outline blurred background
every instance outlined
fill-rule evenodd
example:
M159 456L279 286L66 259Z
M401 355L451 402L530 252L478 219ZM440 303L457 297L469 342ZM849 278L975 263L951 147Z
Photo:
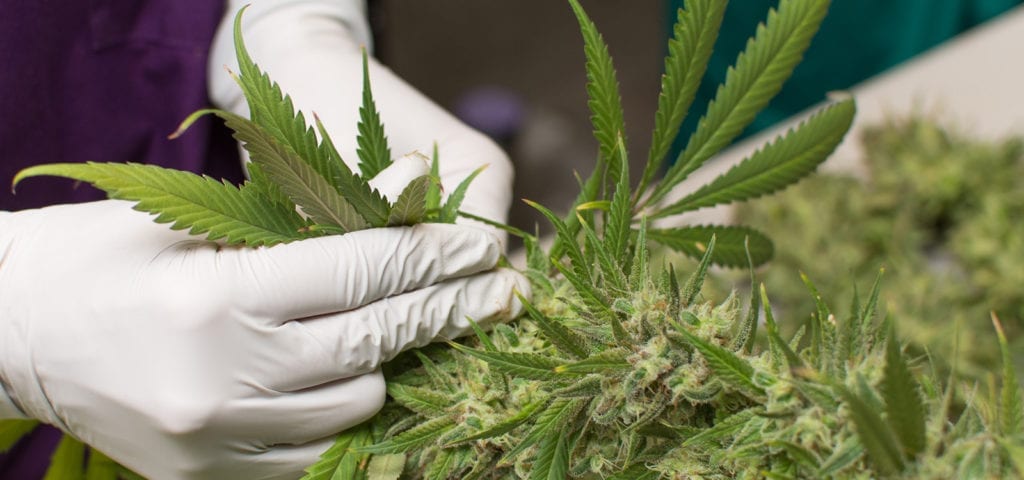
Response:
M535 223L547 227L541 216L518 199L528 197L558 211L566 209L577 192L572 171L588 174L596 157L596 144L591 134L585 86L583 43L571 10L567 1L538 0L504 1L434 0L427 2L380 0L371 3L376 45L375 54L401 76L443 106L498 140L508 151L516 166L515 197L509 223L529 230ZM585 2L586 9L603 34L616 61L626 115L627 137L636 156L647 153L669 25L665 17L666 5L661 1L604 0Z

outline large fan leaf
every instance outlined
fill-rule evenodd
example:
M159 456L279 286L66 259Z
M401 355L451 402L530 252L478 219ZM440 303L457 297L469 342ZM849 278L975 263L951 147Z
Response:
M90 183L107 192L110 197L137 202L135 209L156 214L155 222L172 224L171 229L188 229L191 235L206 235L209 240L225 239L228 244L271 245L305 237L306 222L296 213L268 200L245 187L240 189L228 183L186 172L150 165L110 163L86 163L82 164L53 164L36 166L21 171L14 179L15 184L28 177L44 175L60 176Z
M815 169L831 154L841 141L851 125L855 112L854 100L844 100L821 110L794 129L749 157L713 181L675 203L656 212L653 217L668 216L720 204L750 199L780 190L799 180Z
M723 17L727 1L717 0L691 0L686 2L685 9L679 9L672 37L669 43L655 119L655 125L647 162L637 192L642 193L664 160L692 103L706 69Z
M751 228L736 226L692 226L667 229L649 229L647 235L649 239L694 258L702 258L712 237L716 237L716 246L711 259L714 264L730 267L742 267L747 265L747 250L748 246L752 262L756 267L770 260L774 252L773 244L767 236Z
M711 102L684 150L648 199L647 203L657 202L673 188L739 135L776 94L795 68L818 28L829 6L829 0L782 0L777 11L771 9L766 24L759 25L754 38L749 41L744 52L739 55L734 67L728 71L724 85L719 87L715 99Z

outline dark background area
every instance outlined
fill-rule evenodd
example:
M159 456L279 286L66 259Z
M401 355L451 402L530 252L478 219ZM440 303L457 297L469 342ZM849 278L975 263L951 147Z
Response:
M588 174L596 157L596 142L592 136L586 97L583 42L569 4L563 0L433 0L428 3L404 0L379 0L370 3L376 38L376 55L405 79L448 110L457 111L468 96L484 87L517 97L523 112L516 133L503 143L517 169L510 224L532 230L534 224L546 225L541 216L517 199L529 198L560 212L566 209L577 192L572 171ZM602 33L614 58L622 91L628 140L635 170L645 161L659 88L666 36L665 4L661 1L602 0L585 2L584 6Z

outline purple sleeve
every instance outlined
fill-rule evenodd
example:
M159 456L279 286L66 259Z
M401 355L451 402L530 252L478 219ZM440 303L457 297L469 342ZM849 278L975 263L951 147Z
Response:
M205 118L177 141L166 138L190 112L208 106L206 79L208 49L225 7L223 1L199 0L105 0L62 2L0 0L0 66L0 151L0 210L14 210L102 199L104 194L90 187L62 179L33 178L20 185L16 196L7 188L17 171L34 164L60 162L111 161L149 163L207 174L237 182L242 178L235 144L223 126ZM61 432L43 426L0 458L0 479L40 480Z

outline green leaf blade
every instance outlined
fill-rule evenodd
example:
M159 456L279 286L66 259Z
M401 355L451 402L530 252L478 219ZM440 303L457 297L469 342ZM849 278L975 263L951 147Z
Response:
M799 125L752 155L728 171L689 195L655 213L654 217L658 218L721 204L742 201L776 192L798 181L814 170L834 151L851 126L855 112L854 100L844 100L821 110Z
M594 130L594 135L599 144L599 165L604 165L613 176L617 177L619 169L615 162L617 152L616 143L619 136L625 134L624 117L618 82L613 63L606 44L596 27L577 0L568 0L578 21L583 38L586 61L588 104L592 114L591 118ZM594 173L601 178L606 172L600 167ZM613 178L614 184L618 178Z
M739 390L759 397L764 395L764 389L753 382L754 368L743 359L737 356L727 349L709 342L696 336L681 325L674 321L670 321L678 332L682 334L686 339L690 343L698 350L708 363L709 367L719 375L722 381Z
M872 463L882 475L896 474L904 470L905 462L895 434L889 425L882 418L878 411L867 402L842 385L836 385L836 389L849 408L850 414L854 423L858 437Z
M912 458L924 451L926 444L925 408L918 384L908 366L894 333L890 333L886 350L886 359L881 388L886 410L887 420L899 439L908 458Z
M19 420L5 419L0 421L0 453L6 452L11 448L23 437L34 430L38 426L38 422L34 420Z
M636 195L642 194L664 160L683 121L686 117L707 67L722 21L727 2L718 0L690 0L677 13L677 20L673 28L673 36L668 45L668 49L655 118L655 125L648 157Z
M368 55L364 48L362 53L363 63L363 85L362 104L359 111L360 116L358 124L357 153L360 161L359 166L364 178L372 178L391 164L391 154L384 128L374 100L370 83Z
M648 238L672 249L698 259L702 258L712 237L716 238L716 246L710 261L715 264L732 268L747 266L747 255L748 247L754 266L762 265L770 260L774 254L774 247L770 239L761 232L747 227L703 225L664 229L649 229L647 234Z
M426 204L428 191L430 184L434 181L429 175L424 175L411 181L402 191L392 207L387 223L388 226L394 226L413 225L424 220L426 213Z
M235 132L234 137L243 143L253 162L259 165L261 172L298 206L318 224L335 227L344 232L349 232L369 228L369 224L343 196L323 177L288 147L280 143L268 132L253 122L228 112L218 111L214 113L224 119L227 126Z
M425 446L435 441L456 426L454 419L447 417L439 417L427 421L395 436L383 442L351 449L354 452L376 454L395 454L408 452Z
M536 380L549 380L556 377L555 368L565 363L561 360L538 354L489 351L475 349L451 342L452 347L459 351L482 360L492 367L508 374L524 378Z
M155 214L157 223L170 223L173 230L189 229L191 235L206 235L208 240L225 239L227 244L270 245L305 238L306 223L296 212L264 199L246 187L238 188L225 182L220 182L209 177L150 165L110 163L87 163L83 164L53 164L36 166L21 171L15 178L15 184L29 177L44 175L59 176L87 182L105 191L112 198L137 202L134 209Z
M661 199L675 186L738 136L781 88L801 58L827 12L829 0L782 0L777 11L771 9L766 24L759 25L756 33L727 74L725 83L720 88L676 162L648 199L648 204Z

